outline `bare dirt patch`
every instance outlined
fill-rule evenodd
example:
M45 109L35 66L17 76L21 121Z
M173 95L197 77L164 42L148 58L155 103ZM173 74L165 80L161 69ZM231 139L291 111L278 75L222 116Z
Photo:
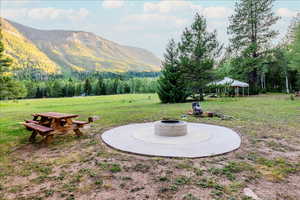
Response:
M243 194L243 188L250 188L260 199L300 199L300 170L299 127L289 127L278 125L272 125L264 123L234 124L230 122L222 122L224 126L232 127L242 135L242 144L239 150L220 156L197 159L175 159L169 158L147 157L128 154L113 150L101 142L99 130L95 127L86 131L84 137L78 138L68 135L55 138L55 142L47 147L37 144L27 144L17 149L9 155L11 159L0 166L2 171L0 189L0 199L99 199L104 200L117 199L154 199L182 199L186 200L207 199L250 199Z

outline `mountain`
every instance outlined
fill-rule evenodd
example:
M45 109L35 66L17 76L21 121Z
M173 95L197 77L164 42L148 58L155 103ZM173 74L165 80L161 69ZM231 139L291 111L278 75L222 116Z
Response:
M88 71L115 72L138 71L160 71L160 60L151 52L141 48L126 46L115 43L89 32L79 31L53 30L41 30L22 25L18 23L5 19L1 18L1 26L6 54L14 58L14 68L37 68L47 73L54 74L70 71Z

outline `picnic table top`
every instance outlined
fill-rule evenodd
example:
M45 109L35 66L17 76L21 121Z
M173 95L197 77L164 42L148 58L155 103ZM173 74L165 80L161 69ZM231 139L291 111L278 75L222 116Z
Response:
M38 113L33 115L39 116L58 119L70 118L74 118L80 116L76 114L69 114L54 112L48 112L44 113Z

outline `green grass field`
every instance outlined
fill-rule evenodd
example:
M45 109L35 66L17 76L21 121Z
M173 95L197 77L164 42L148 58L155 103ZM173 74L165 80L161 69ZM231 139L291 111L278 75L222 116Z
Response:
M221 125L232 128L242 134L243 143L241 149L234 153L215 158L188 160L188 165L183 164L182 168L176 166L181 160L166 159L170 166L170 171L195 169L196 163L208 163L206 169L201 169L206 176L214 178L218 183L222 184L222 177L230 176L226 171L232 160L238 163L244 163L256 169L255 172L261 174L259 180L281 182L280 187L290 187L284 183L293 174L299 178L300 154L298 149L300 142L300 99L291 100L288 95L278 94L265 95L236 98L225 98L209 99L202 103L203 110L219 112L234 118L230 120L222 120L218 118L196 118L189 116L183 120ZM31 145L27 141L30 134L20 123L27 119L31 119L31 113L55 111L56 112L80 114L80 119L85 120L90 116L97 115L102 118L94 123L90 132L96 135L111 127L124 124L158 120L164 118L181 119L191 107L191 103L171 104L160 104L156 94L131 94L127 95L101 96L47 99L39 99L12 101L0 101L0 172L0 180L9 180L17 174L23 174L27 164L36 162L40 163L41 155L37 153L33 158L24 158L17 171L10 170L15 166L14 161L15 157L22 156L24 150L18 150L17 153L11 151L25 144L25 149ZM55 151L60 148L61 154L66 153L70 154L75 152L68 152L68 148L75 149L81 156L88 152L87 157L91 156L91 159L96 159L95 155L104 160L109 156L121 167L127 164L119 154L99 153L97 149L103 149L87 132L88 138L78 139L66 136L65 144L53 142L48 149ZM170 199L177 195L177 191L170 189L159 198L164 199ZM240 192L243 187L234 192L222 191L224 199L231 195L236 196L242 199ZM247 179L251 179L249 183L253 184L251 173L248 174L248 168L242 169L240 176ZM156 188L156 193L160 194L161 184L152 183L150 177L148 181L150 186ZM211 170L224 164L224 172ZM72 154L74 158L71 163L82 163L79 158ZM55 163L61 163L65 158L57 155ZM52 166L54 162L52 158L42 162ZM77 187L75 194L80 197L84 193ZM130 156L131 164L142 160ZM154 161L151 157L147 161L151 167ZM295 199L300 198L300 194L294 192ZM152 175L161 173L150 169ZM239 182L230 180L230 184L240 184ZM194 180L185 184L192 186ZM3 187L12 185L7 182ZM220 192L217 188L211 192ZM94 148L89 153L90 145ZM247 186L248 182L240 181ZM1 183L0 185L0 200L1 198ZM35 147L39 151L46 151ZM299 179L294 179L291 184ZM275 166L281 166L280 170ZM292 189L290 197L293 197ZM278 158L282 160L277 163Z
M156 94L132 94L130 95L122 95L102 96L84 97L24 100L14 101L0 101L0 142L2 153L5 146L14 146L25 141L29 134L19 122L23 122L26 119L31 119L31 113L48 112L53 111L58 112L79 114L81 119L86 119L90 116L96 115L101 116L101 120L96 122L97 126L102 127L107 127L135 122L151 121L158 120L165 117L180 119L182 114L185 114L187 110L191 108L191 103L173 104L160 104ZM268 95L268 96L237 98L230 98L212 99L202 103L203 109L211 111L218 111L228 115L232 116L238 120L238 124L242 122L259 123L282 123L294 125L300 120L299 114L300 101L290 101L288 96L284 95ZM205 121L213 123L221 123L218 118L212 119L201 119L201 121Z

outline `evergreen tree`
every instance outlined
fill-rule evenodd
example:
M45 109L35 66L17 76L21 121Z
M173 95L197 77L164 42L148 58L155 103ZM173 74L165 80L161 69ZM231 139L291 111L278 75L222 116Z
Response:
M84 91L85 95L91 95L92 90L92 86L89 79L86 79L85 82L84 87Z
M65 86L66 96L71 97L75 95L75 88L72 78L69 78L67 85L66 83Z
M272 9L274 0L239 0L235 6L235 13L230 18L230 24L228 28L228 33L231 34L230 43L231 43L230 48L233 53L235 53L239 60L235 69L242 68L243 72L242 73L246 76L251 88L256 89L258 88L259 80L258 76L261 68L268 44L277 34L277 32L271 29L271 26L276 23L279 18L280 17L276 17Z
M17 81L11 78L9 74L9 68L12 63L12 60L8 58L4 55L4 47L2 42L2 38L1 29L0 31L0 99L6 98L9 99L13 99L20 98L26 96L27 92L26 88L24 85Z
M213 74L213 67L215 64L215 59L219 54L222 48L222 46L218 43L217 38L216 31L212 32L211 33L207 31L207 26L206 19L198 14L196 14L194 21L190 28L191 29L186 28L182 36L181 41L179 45L180 53L179 57L181 70L183 73L186 84L191 94L200 93L200 100L203 100L203 90L208 82L212 80Z
M297 72L297 76L296 89L299 90L300 90L300 12L294 20L291 30L291 36L289 48L289 52L288 56L290 61L289 66L290 68L295 70Z
M158 81L158 95L162 103L176 103L185 101L185 100L187 96L183 78L182 73L180 70L178 60L178 51L177 46L174 40L172 39L167 46L166 51L164 55L164 60L162 63L163 68L162 69L161 73L162 73Z
M99 77L96 85L96 90L95 94L98 95L105 95L106 93L106 89L105 84L102 77Z
M80 83L76 84L75 91L75 96L79 96L82 95L82 85L83 84Z
M124 93L128 94L129 93L131 92L130 85L126 82L125 81L124 88Z
M54 81L54 83L52 87L52 92L51 96L54 97L63 97L64 94L63 89L64 88L59 80L55 80L57 81Z
M119 80L119 78L115 78L113 82L112 89L112 93L114 94L118 94Z

